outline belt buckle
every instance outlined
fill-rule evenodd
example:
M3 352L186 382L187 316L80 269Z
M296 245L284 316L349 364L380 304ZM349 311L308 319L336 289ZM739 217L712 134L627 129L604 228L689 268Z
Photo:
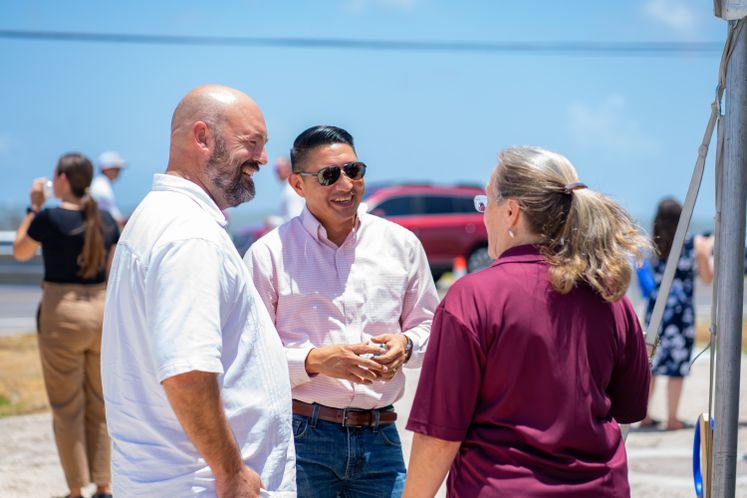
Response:
M342 427L348 427L347 423L348 417L348 409L347 407L342 409L342 421L341 423Z
M342 421L341 425L344 427L359 428L363 427L367 427L369 425L359 425L361 424L353 425L349 425L348 422L349 414L352 413L358 412L361 410L351 409L350 409L346 407L342 409L343 413L342 417Z

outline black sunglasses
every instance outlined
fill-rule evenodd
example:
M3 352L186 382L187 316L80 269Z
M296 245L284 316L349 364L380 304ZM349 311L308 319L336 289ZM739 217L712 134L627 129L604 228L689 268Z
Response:
M296 174L303 176L315 176L319 184L323 186L331 186L339 180L342 171L350 180L360 180L365 176L366 166L363 162L351 162L343 164L342 166L330 166L323 168L316 173L304 172L297 172Z

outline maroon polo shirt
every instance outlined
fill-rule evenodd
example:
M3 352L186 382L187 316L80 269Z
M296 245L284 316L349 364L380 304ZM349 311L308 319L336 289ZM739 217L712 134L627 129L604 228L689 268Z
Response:
M508 250L488 269L462 278L453 285L436 311L426 354L407 429L441 439L462 442L446 483L450 497L516 497L520 496L617 497L630 496L625 449L617 422L631 423L642 419L646 412L650 375L643 334L633 307L627 297L615 303L606 302L588 286L582 283L565 296L551 290L547 264L534 246L520 246Z

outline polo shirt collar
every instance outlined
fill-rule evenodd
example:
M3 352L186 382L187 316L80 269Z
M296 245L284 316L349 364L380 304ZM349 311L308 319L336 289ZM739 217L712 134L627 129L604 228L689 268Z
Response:
M316 241L324 243L331 243L328 238L326 230L319 220L309 211L307 206L305 205L299 217L304 228ZM365 217L368 216L362 209L359 209L357 214L355 226L346 239L346 242L351 236L354 240L357 236Z
M179 176L164 174L155 174L152 187L152 191L167 191L179 193L188 197L196 203L222 227L226 228L228 222L224 214L218 207L212 198L199 186L195 183Z
M503 252L499 258L495 260L491 266L502 264L508 262L531 262L542 261L546 258L541 254L539 246L530 244L522 245L512 247Z

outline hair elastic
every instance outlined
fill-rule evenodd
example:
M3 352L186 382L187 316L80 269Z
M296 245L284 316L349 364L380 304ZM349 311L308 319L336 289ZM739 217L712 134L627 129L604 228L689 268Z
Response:
M564 193L567 194L573 194L571 193L575 190L585 189L588 188L587 185L581 182L575 182L567 184L564 187Z

